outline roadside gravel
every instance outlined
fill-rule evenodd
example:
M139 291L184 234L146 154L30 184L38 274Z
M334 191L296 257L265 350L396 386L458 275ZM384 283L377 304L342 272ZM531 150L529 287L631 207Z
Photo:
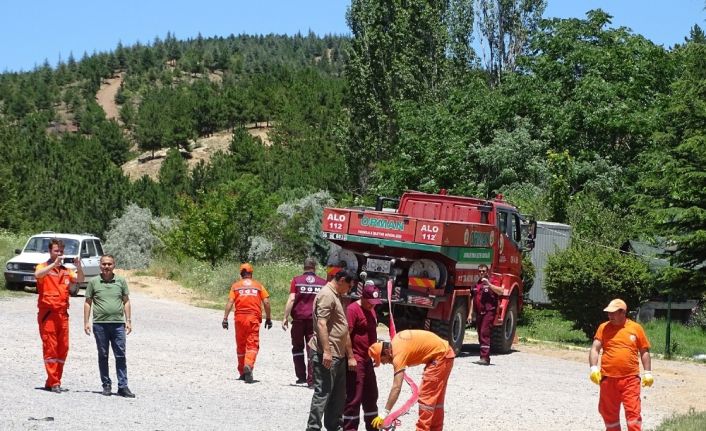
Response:
M158 299L139 291L132 291L134 333L128 336L127 348L129 387L138 396L134 399L101 396L94 339L84 334L81 328L83 297L71 298L71 348L64 373L63 385L70 391L55 395L40 389L45 378L36 319L36 295L0 299L0 430L128 429L133 430L298 430L305 429L311 395L310 389L295 385L288 333L281 330L278 321L271 331L261 330L261 351L254 372L256 384L248 385L237 379L233 329L225 332L220 326L222 311L198 308L166 299ZM602 422L596 410L598 391L588 380L586 360L567 359L537 354L535 346L524 349L521 344L513 354L494 357L492 367L481 367L471 363L477 359L477 344L469 344L455 363L447 391L445 430L600 430ZM645 429L653 428L673 412L673 407L657 401L652 394L678 386L683 380L679 370L672 383L666 377L663 381L656 366L656 387L642 393ZM378 371L381 399L386 399L392 378L391 367L381 367ZM417 414L415 409L402 419L400 430L413 430ZM410 373L417 382L422 370L418 367ZM400 400L408 399L409 393L405 388ZM115 382L113 358L111 354L111 373ZM698 371L706 371L706 367L692 366ZM706 402L697 408L706 409Z

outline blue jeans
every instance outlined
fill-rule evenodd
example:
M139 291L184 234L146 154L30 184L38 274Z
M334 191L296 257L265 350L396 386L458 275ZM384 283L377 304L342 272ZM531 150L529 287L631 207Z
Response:
M101 381L103 386L111 385L108 362L109 354L109 345L112 346L113 353L115 358L116 370L119 388L124 388L128 386L126 358L125 350L126 346L126 335L124 323L93 323L93 331L98 351L98 361Z

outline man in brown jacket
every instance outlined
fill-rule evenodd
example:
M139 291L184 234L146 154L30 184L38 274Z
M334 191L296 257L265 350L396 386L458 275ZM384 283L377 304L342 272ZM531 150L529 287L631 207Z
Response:
M347 320L345 310L341 302L341 295L349 291L355 277L354 273L345 269L336 273L333 279L321 288L315 299L313 312L314 328L314 335L308 346L315 352L312 359L314 371L314 391L307 426L307 431L318 431L322 429L322 416L324 420L325 428L329 431L337 431L341 429L342 423L342 414L346 398L346 361L349 369L355 370L357 363L352 352Z

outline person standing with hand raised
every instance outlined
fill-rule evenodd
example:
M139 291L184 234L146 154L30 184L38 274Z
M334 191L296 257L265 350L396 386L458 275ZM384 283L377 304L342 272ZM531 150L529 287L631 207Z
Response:
M476 313L476 325L480 347L480 359L474 363L480 365L490 365L491 336L493 324L495 320L498 304L499 296L503 294L503 289L499 285L499 280L495 277L490 275L488 266L482 263L478 268L479 277L480 277L473 290L474 299L473 303Z
M61 382L63 371L69 348L69 317L68 313L70 292L70 285L84 282L84 274L79 258L74 263L76 271L71 270L64 266L64 244L62 240L54 238L49 241L48 248L50 257L48 261L37 265L35 269L38 297L38 318L39 330L42 341L44 361L47 374L45 389L55 393L62 393Z

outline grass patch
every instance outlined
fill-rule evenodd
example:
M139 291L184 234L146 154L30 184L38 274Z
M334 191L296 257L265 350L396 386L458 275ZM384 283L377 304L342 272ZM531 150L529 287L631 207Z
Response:
M706 354L706 331L699 327L687 326L681 323L672 321L670 341L671 347L671 354L674 356L686 357L690 358L698 354ZM653 353L666 354L666 330L667 322L663 319L656 319L643 325L651 345L651 350Z
M232 283L239 279L238 269L239 263L223 263L211 268L210 264L190 259L183 260L180 264L174 258L162 255L154 259L148 269L139 273L172 280L193 291L200 296L204 297L207 301L196 305L204 305L214 308L223 308L227 299L228 292ZM270 293L270 297L273 319L281 319L289 293L290 280L303 271L301 264L297 264L286 262L272 262L254 265L254 279L262 283ZM213 301L209 305L208 301Z
M686 414L676 415L666 420L654 430L657 431L702 431L706 429L706 412L696 412L693 408Z
M1 230L0 231L0 263L2 263L2 268L4 271L6 263L9 259L15 256L15 249L22 248L26 242L29 235L25 234L17 234ZM0 291L6 291L5 281L4 276L0 278Z
M529 305L524 308L517 330L518 338L533 339L589 347L591 342L582 331L573 329L570 321L564 319L557 310L536 308ZM673 321L671 327L671 352L673 356L692 358L695 354L706 354L706 332L702 328L689 326ZM662 319L657 319L642 325L652 346L651 351L656 354L665 354L666 320Z
M564 319L557 310L533 308L530 304L523 309L520 321L517 328L517 334L519 338L532 339L570 344L580 346L589 346L590 342L582 331L578 330L572 328L572 323Z

